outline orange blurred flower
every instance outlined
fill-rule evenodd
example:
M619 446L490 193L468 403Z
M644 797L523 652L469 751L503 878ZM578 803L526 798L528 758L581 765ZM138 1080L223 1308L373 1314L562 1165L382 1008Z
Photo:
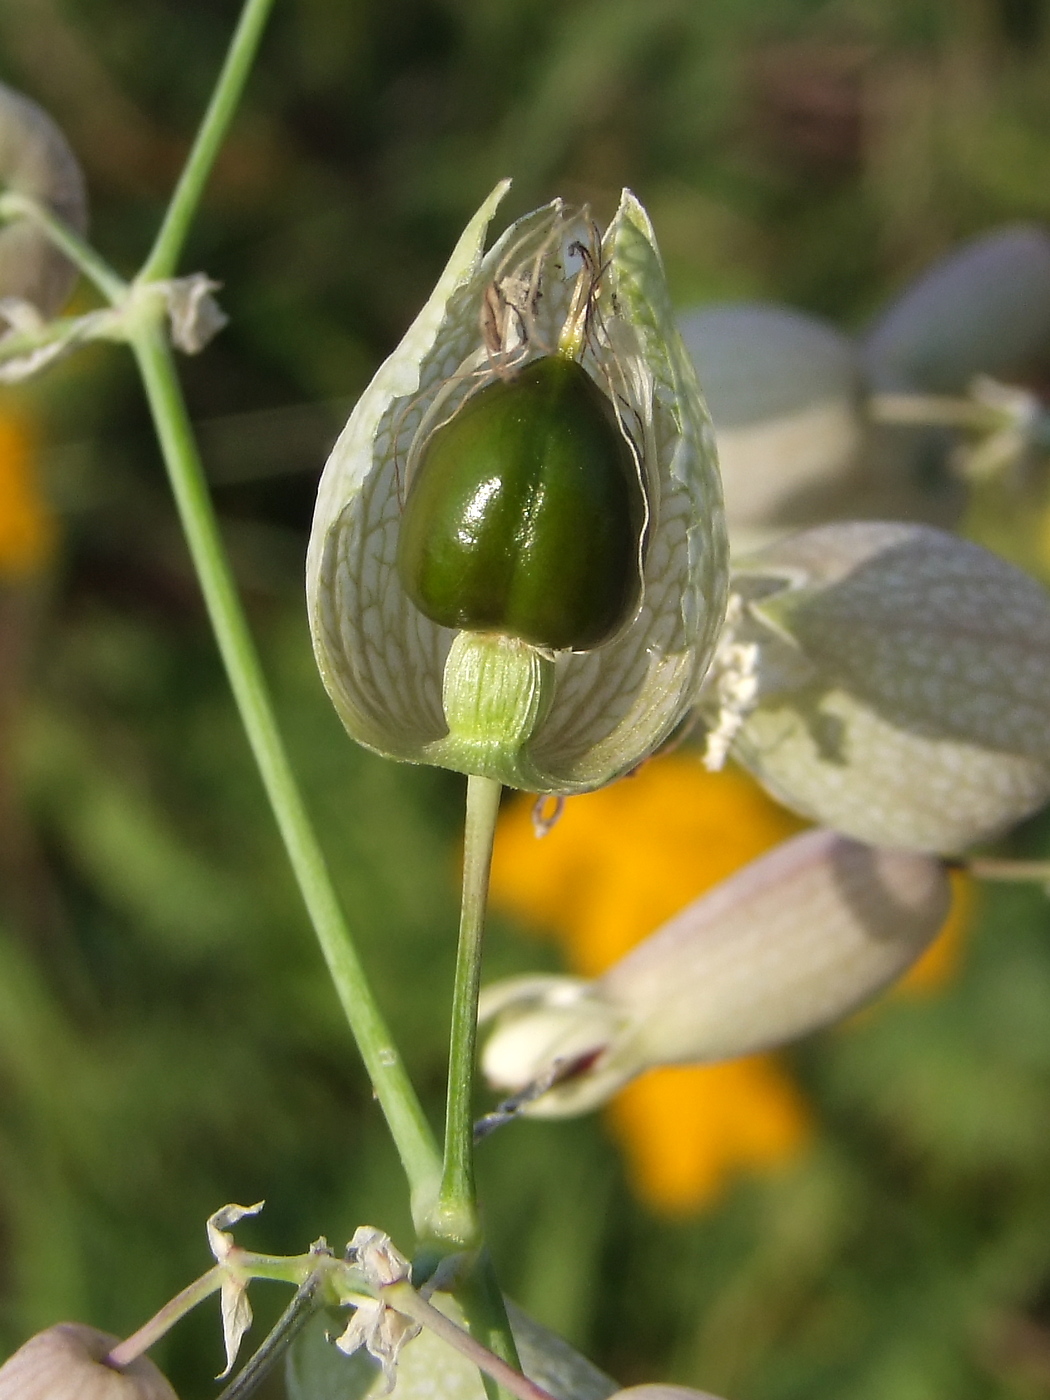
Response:
M952 888L952 906L948 918L936 939L902 979L893 987L893 992L923 995L935 992L947 984L956 973L962 954L964 936L973 916L976 893L974 880L962 870L955 870L950 873Z
M709 774L693 756L677 754L649 762L635 777L569 801L555 829L540 842L534 837L529 800L515 802L502 814L495 845L491 886L493 899L508 911L554 935L572 971L588 977L599 975L679 910L750 861L804 828L805 823L773 801L745 772L731 768ZM692 1212L710 1204L740 1171L769 1169L794 1158L813 1134L812 1113L778 1057L766 1054L722 1064L657 1069L632 1082L609 1104L608 1121L623 1146L638 1194L653 1208L670 1213ZM904 981L914 990L932 987L951 973L969 901L957 899L945 930Z
M56 522L38 487L34 465L37 445L35 435L26 419L11 410L0 410L0 578L12 581L25 578L43 568L52 557L57 540Z
M708 774L694 756L672 755L647 763L635 776L569 801L554 830L540 842L535 839L529 800L516 802L502 814L494 850L491 886L494 898L507 910L550 931L563 945L571 970L588 977L599 975L668 918L749 861L805 827L805 823L772 801L750 777L736 768Z

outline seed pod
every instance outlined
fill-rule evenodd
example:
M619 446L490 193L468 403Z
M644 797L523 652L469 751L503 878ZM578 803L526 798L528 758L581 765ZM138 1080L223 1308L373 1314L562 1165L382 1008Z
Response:
M852 522L801 532L742 562L734 583L733 619L701 698L701 712L739 760L784 804L819 822L871 843L955 855L1010 828L1050 798L1050 595L1035 581L979 546L924 526Z
M416 606L437 624L456 629L498 631L550 650L587 651L610 639L634 616L642 597L642 538L647 512L638 469L609 399L578 363L561 355L545 356L481 389L426 441L405 504L398 541L398 568L402 584Z
M87 199L83 175L79 163L60 129L41 107L9 87L0 83L0 187L33 198L81 234L87 227ZM68 298L78 276L76 268L27 219L14 219L0 226L0 297L14 297L30 302L45 319L59 312Z
M714 1062L771 1049L835 1021L877 993L915 961L938 933L951 903L948 878L941 861L907 852L876 849L819 829L795 837L749 865L685 909L593 982L566 978L516 979L484 990L480 1016L497 1020L482 1054L482 1068L495 1088L518 1093L544 1078L556 1085L524 1110L538 1116L566 1116L598 1106L638 1073L659 1065Z
M601 235L586 212L556 202L519 220L483 255L484 233L506 185L497 189L468 226L426 307L359 402L331 455L320 483L307 563L307 594L315 652L325 686L352 737L387 756L481 774L530 791L564 793L593 789L638 765L684 717L710 658L724 611L728 555L712 431L691 364L676 328L651 225L639 202L626 190L612 223Z
M102 1361L119 1339L82 1324L64 1323L53 1326L29 1339L0 1368L0 1400L178 1400L175 1392L157 1367L147 1357L140 1357L118 1372Z

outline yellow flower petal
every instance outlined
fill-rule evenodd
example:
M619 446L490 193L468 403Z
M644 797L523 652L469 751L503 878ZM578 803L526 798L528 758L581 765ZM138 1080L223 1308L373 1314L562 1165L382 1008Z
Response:
M559 937L572 969L590 977L599 974L681 908L752 859L803 828L804 823L771 800L750 777L735 768L709 774L693 756L671 755L646 764L637 775L591 794L570 798L560 821L549 835L537 842L531 826L531 803L522 800L512 805L501 820L494 853L491 890L494 901L525 920L547 926Z
M661 1214L688 1214L713 1204L740 1170L768 1170L791 1161L805 1146L813 1134L811 1115L799 1091L773 1056L762 1055L711 1066L678 1067L656 1070L634 1081L617 1096L608 1109L609 1121L624 1150L631 1178L638 1196Z
M940 990L956 975L963 952L965 938L973 918L976 891L973 879L963 871L952 871L950 875L952 887L952 904L948 918L934 942L895 987L893 991L909 994L928 994Z

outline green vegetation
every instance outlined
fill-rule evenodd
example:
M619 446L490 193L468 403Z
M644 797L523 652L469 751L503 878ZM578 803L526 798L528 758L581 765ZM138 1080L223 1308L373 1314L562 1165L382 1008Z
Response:
M348 408L423 301L465 219L499 176L514 175L511 216L558 193L589 201L604 220L628 183L650 208L679 303L761 296L791 303L855 329L904 281L958 239L1003 222L1050 216L1050 16L1039 0L871 0L824 6L808 0L444 0L278 0L263 51L179 268L214 276L232 323L202 355L179 363L224 531L291 754L375 988L433 1123L440 1122L455 944L463 781L452 774L379 760L347 739L317 679L302 604L302 564L316 475ZM0 420L18 422L60 526L60 547L0 570L0 1348L65 1317L126 1334L208 1264L204 1219L226 1200L269 1202L237 1237L267 1252L299 1253L320 1232L339 1245L365 1220L404 1237L411 1228L401 1173L296 892L215 652L129 355L97 345L0 401ZM625 1384L662 1376L744 1400L1028 1400L1050 1389L1050 901L1033 887L987 890L959 972L934 998L899 1001L850 1029L806 1041L790 1057L819 1129L814 1146L778 1174L738 1180L716 1205L687 1220L658 1219L634 1197L601 1119L512 1125L481 1146L478 1169L486 1232L505 1290ZM144 258L213 82L239 7L210 0L19 0L0 9L0 76L50 109L85 165L92 199L92 241L125 273ZM215 1315L202 1307L156 1353L183 1400L212 1397L222 1349ZM485 979L558 964L556 954L493 915ZM1017 856L1050 851L1045 815L1012 838ZM263 1283L253 1289L259 1338L287 1298ZM1011 531L994 501L996 546L1010 550Z

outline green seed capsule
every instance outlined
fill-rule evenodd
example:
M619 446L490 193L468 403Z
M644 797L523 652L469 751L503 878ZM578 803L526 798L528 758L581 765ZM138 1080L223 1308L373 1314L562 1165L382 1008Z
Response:
M510 379L494 381L469 399L451 420L435 430L423 450L407 494L400 529L397 563L402 586L419 609L436 623L451 628L504 633L555 650L588 650L611 638L633 615L641 599L640 550L647 509L636 463L607 397L578 363L558 355L534 360Z

